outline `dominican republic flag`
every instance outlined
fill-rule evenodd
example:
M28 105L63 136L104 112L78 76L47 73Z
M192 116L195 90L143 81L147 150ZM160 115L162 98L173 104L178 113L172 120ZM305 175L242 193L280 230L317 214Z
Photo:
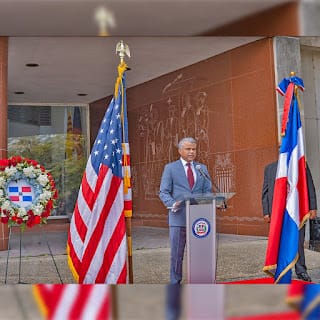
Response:
M22 207L26 207L31 204L34 198L34 191L32 187L31 187L29 183L23 180L19 180L18 182L14 181L12 181L8 184L7 191L10 201L17 205Z
M282 122L282 139L279 157L275 184L270 227L265 263L263 270L274 278L274 283L291 283L292 270L298 258L299 229L303 226L308 217L309 208L306 172L306 166L303 135L299 109L298 89L304 90L303 80L297 77L291 77L282 80L277 89L279 93L285 96L283 117Z
M296 310L298 310L301 316L300 318L307 320L320 319L320 286L316 284L294 283L296 284L291 284L288 288L287 303Z

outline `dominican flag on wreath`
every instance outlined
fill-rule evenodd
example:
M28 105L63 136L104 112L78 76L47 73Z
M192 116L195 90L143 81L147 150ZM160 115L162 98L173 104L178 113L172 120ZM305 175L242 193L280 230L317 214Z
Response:
M303 135L299 109L299 103L298 90L304 90L304 85L302 79L295 77L290 77L282 80L277 89L280 94L284 95L284 109L282 123L282 140L281 144L274 190L270 229L269 234L265 263L263 270L274 278L274 283L291 283L292 270L298 258L299 229L303 226L308 217L309 208L306 172L306 166Z
M11 181L8 185L7 190L8 196L11 202L18 206L23 207L25 208L31 204L34 198L34 191L32 186L26 181L22 179L23 180L15 181Z

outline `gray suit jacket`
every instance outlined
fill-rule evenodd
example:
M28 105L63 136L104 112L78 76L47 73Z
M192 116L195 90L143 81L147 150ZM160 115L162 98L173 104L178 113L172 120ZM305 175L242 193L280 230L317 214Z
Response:
M179 207L179 210L175 212L169 211L168 222L169 220L169 226L186 226L186 209L183 200L187 197L189 197L193 194L212 193L212 182L200 174L199 170L195 170L197 175L195 184L191 191L183 165L180 159L166 165L163 172L161 180L159 196L161 200L166 207L172 207L175 202L182 201ZM208 170L206 166L194 161L193 164L195 168L199 164L205 173L209 178Z
M262 199L263 215L271 215L274 189L275 180L276 178L278 160L265 167L264 172L264 179L262 191ZM309 167L308 168L308 164L306 168L307 177L307 181L309 197L309 210L317 210L317 205L315 189L313 181Z

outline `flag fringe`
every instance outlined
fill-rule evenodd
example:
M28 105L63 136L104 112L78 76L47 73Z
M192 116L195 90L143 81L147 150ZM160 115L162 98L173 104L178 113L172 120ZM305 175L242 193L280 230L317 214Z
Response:
M305 215L299 225L299 230L302 228L310 217L310 213L309 213Z
M39 289L38 285L33 285L32 288L32 292L37 304L38 304L40 311L40 312L46 320L48 317L49 311L45 303L44 302Z
M277 279L275 279L275 284L278 284L279 282L282 278L288 271L294 267L299 257L299 254L297 254L295 258L292 262L288 264L286 268L284 268L282 272L279 275Z
M309 303L305 310L302 314L302 319L307 319L307 318L312 311L320 304L320 297L319 294L316 298Z
M72 259L70 255L70 248L68 244L67 246L67 256L68 256L67 260L69 268L73 276L73 277L78 284L79 282L79 275L76 270L73 263Z

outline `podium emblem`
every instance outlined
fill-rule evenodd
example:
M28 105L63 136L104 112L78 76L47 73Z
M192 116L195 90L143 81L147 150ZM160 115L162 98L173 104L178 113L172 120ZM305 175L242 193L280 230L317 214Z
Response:
M207 236L210 232L210 224L208 220L204 218L199 218L193 222L192 229L193 235L198 238L203 238Z

